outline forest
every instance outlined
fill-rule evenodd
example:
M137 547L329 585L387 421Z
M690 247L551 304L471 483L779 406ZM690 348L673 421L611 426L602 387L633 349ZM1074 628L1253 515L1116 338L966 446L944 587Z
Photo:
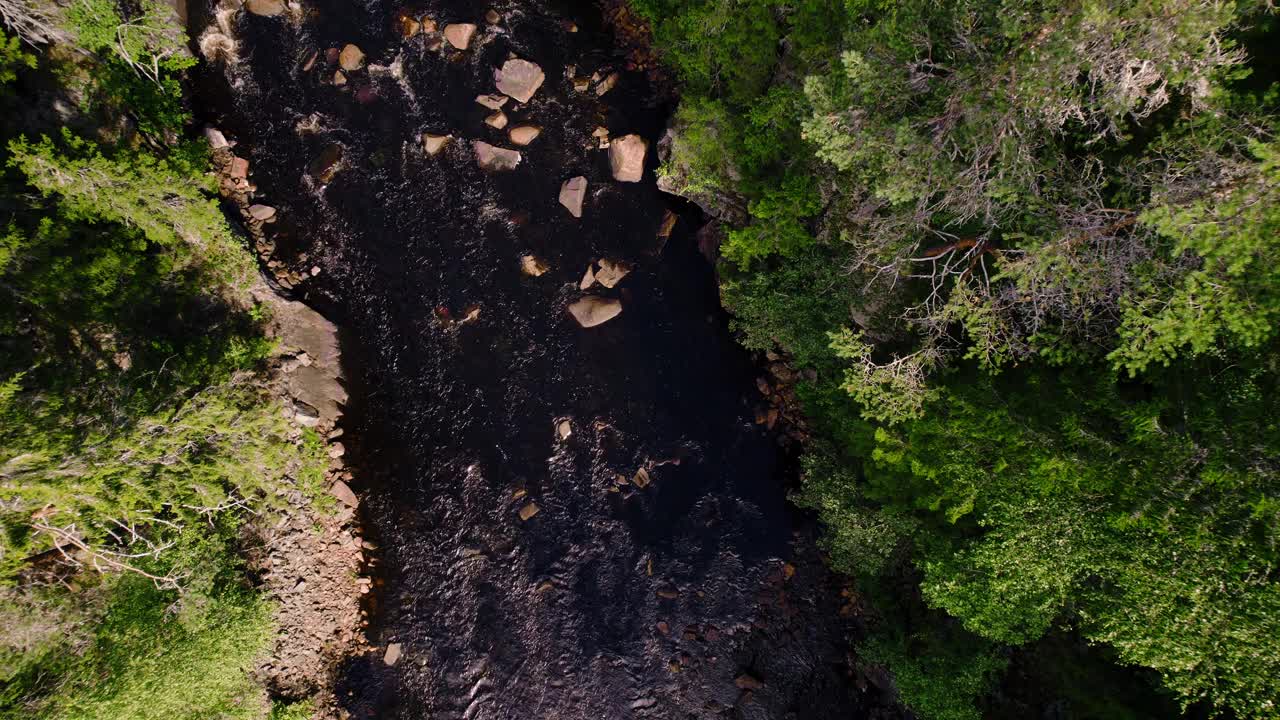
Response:
M680 92L658 184L700 205L724 233L716 273L735 336L749 351L779 353L801 376L798 391L810 430L792 500L820 518L823 550L836 570L855 580L868 634L852 651L861 665L885 669L902 703L921 720L1022 717L1046 697L1065 699L1076 718L1280 718L1280 138L1280 14L1271 0L631 0ZM284 484L325 507L325 450L316 432L291 426L271 385L270 311L249 294L259 271L243 232L227 221L186 84L197 59L168 4L155 1L0 2L0 545L0 719L310 718L312 706L271 698L251 672L276 635L273 605L245 561L256 528L276 521Z
M261 718L274 710L248 671L272 636L271 606L247 580L242 553L247 518L271 512L282 477L316 480L320 444L294 437L264 382L263 366L273 347L260 331L263 311L246 292L257 271L249 251L229 227L214 197L206 143L191 139L180 74L195 62L168 5L143 3L127 21L113 3L95 0L67 6L0 3L6 28L0 50L0 315L0 718Z
M992 693L1017 694L1008 677L1042 661L1037 682L1073 698L1094 717L1143 717L1135 681L1194 715L1267 719L1280 712L1280 555L1280 430L1276 418L1280 235L1280 163L1276 9L1270 2L1179 0L994 1L636 0L682 89L671 153L660 170L662 182L728 221L721 269L723 298L748 348L785 351L797 367L817 371L802 389L806 412L816 427L796 501L817 511L827 527L826 546L839 569L857 576L880 616L862 658L889 667L903 699L921 718L970 718L998 712Z

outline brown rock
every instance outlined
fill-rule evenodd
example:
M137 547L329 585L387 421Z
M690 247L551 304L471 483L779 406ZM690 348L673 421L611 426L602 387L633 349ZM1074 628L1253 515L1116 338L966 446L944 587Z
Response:
M669 238L678 219L678 215L667 209L662 223L658 231L658 237L663 238Z
M258 204L250 205L247 211L251 218L260 221L265 222L274 218L277 212L275 208L270 206Z
M231 164L230 172L230 176L234 179L242 180L247 178L249 167L249 160L238 157L234 157Z
M584 200L587 188L587 179L583 176L577 176L563 182L559 195L559 202L576 218L581 218Z
M622 306L620 300L595 296L586 296L576 301L568 306L568 310L581 327L588 328L600 325L619 315L622 311Z
M212 149L228 148L229 144L224 135L219 129L207 126L204 130L204 135Z
M536 503L530 502L518 511L519 516L522 521L527 521L536 515L540 510L539 506Z
M501 21L501 15L493 9L488 9L485 15L485 19L488 24L495 25Z
M506 127L508 123L508 118L501 110L485 118L485 123L490 126L500 130Z
M417 35L421 29L421 23L415 18L410 15L405 14L400 16L397 23L397 28L401 36L405 39L409 39Z
M383 659L384 664L388 666L394 666L400 658L402 654L402 647L400 643L392 643L387 646Z
M521 146L525 146L529 144L541 134L541 128L533 125L519 125L509 130L509 136L512 143Z
M643 178L645 157L647 149L647 142L638 135L631 134L612 140L609 146L610 163L613 176L616 180L626 182L638 182Z
M359 502L357 497L348 485L341 480L336 480L330 488L330 493L347 507L354 508L358 507Z
M636 472L632 479L632 483L638 487L643 489L651 482L651 478L646 468L641 467Z
M245 7L251 14L259 16L277 16L284 13L286 7L283 0L247 0Z
M337 70L334 74L332 82L336 86L342 86L346 84L347 80L346 76L341 70Z
M437 25L434 19L424 15L421 19L421 31L424 33L434 33L437 29Z
M448 135L438 135L425 132L422 136L422 140L425 152L431 156L437 155L452 138Z
M476 155L478 165L485 171L494 172L510 171L518 166L522 158L521 154L517 151L496 147L482 141L472 141L473 149Z
M445 38L451 45L460 50L466 50L468 47L477 29L476 24L464 23L459 24L449 24L444 27L443 33Z
M495 94L485 94L476 96L476 102L485 107L492 110L499 110L510 100L507 96Z
M361 49L353 44L347 44L342 49L339 55L339 64L342 69L348 72L356 71L362 68L365 63L365 55Z
M340 169L343 158L343 147L335 143L327 146L308 165L308 174L324 183L330 182Z
M533 255L524 255L521 259L521 270L527 275L534 277L540 276L548 271L549 267L540 259Z
M521 59L513 59L505 62L501 69L495 72L496 85L498 90L522 103L527 103L543 83L545 76L542 70L537 64Z
M615 72L610 74L598 83L595 89L596 96L602 96L607 93L615 87L619 79L619 74Z
M747 673L744 673L735 678L735 685L741 689L746 690L754 690L763 687L763 682L757 678Z
M579 289L584 290L589 289L596 281L595 277L594 264L589 264L587 269L579 284Z
M607 259L601 259L599 262L599 268L596 272L595 277L600 284L607 288L613 288L630 272L630 268L624 264Z

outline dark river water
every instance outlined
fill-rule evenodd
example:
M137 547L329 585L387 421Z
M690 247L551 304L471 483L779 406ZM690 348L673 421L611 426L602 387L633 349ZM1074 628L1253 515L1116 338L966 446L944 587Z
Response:
M858 679L850 663L859 628L843 581L823 568L810 521L786 503L786 472L776 436L753 422L756 369L728 334L711 267L695 249L696 216L656 190L652 149L642 183L617 183L591 132L640 133L655 145L668 112L640 73L627 72L596 6L517 2L495 5L502 22L487 26L484 5L439 1L410 7L440 23L471 22L480 27L468 50L429 49L429 36L405 41L394 31L395 4L319 0L301 22L242 14L235 21L241 61L206 72L200 100L251 164L260 201L280 211L269 232L287 260L302 251L321 272L293 292L340 324L352 404L344 421L367 533L378 546L379 582L371 599L373 643L401 643L404 656L389 668L380 655L351 659L338 680L339 698L354 716L388 718L853 718L898 716L878 691ZM512 54L540 64L547 80L529 103L506 105L513 124L534 123L543 129L514 171L488 175L478 168L467 139L513 148L505 133L486 126L475 95L494 92L493 71ZM586 293L621 299L623 314L602 326L583 329L565 307ZM587 264L604 257L633 267L616 288L578 289ZM370 65L335 88L325 50L358 44ZM578 174L589 179L583 218L575 219L556 201L562 181ZM606 95L575 91L565 69L573 64L579 76L621 70L618 86ZM427 157L418 138L424 131L455 136L443 153ZM526 253L542 258L550 270L535 278L520 271ZM668 241L658 237L667 210L682 215ZM617 482L644 467L652 480L645 488ZM327 184L314 177L340 155ZM519 511L533 502L539 512L523 521Z

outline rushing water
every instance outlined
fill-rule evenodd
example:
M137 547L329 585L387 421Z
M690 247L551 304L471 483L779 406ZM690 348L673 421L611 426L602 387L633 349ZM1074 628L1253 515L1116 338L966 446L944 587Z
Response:
M483 6L454 0L411 6L440 22L474 22L481 28L468 51L430 50L422 36L405 43L392 28L397 5L319 0L301 23L244 14L235 21L242 61L206 76L200 90L212 116L251 161L260 200L280 210L270 232L285 255L303 252L322 271L294 292L339 322L353 405L345 421L368 532L381 548L370 639L380 647L398 641L404 656L391 668L378 655L350 660L338 682L340 700L358 717L449 718L850 718L895 716L875 689L865 690L849 663L858 623L840 580L824 569L807 520L788 507L776 436L753 423L755 369L727 333L712 270L696 251L689 212L665 244L657 235L670 201L654 187L652 151L643 183L616 183L590 134L599 126L656 140L666 116L641 73L626 72L594 5L496 4L502 23L486 26ZM488 127L474 96L495 91L492 73L512 53L540 64L548 78L528 106L506 108L514 121L544 128L514 172L481 173L465 138L511 147L504 133ZM616 288L588 292L622 299L623 313L605 325L584 330L565 312L590 261L608 257L635 268ZM334 88L324 50L357 43L373 66ZM575 91L565 71L570 64L586 77L598 70L624 69L618 87L603 97ZM590 181L584 217L573 219L556 200L562 180L581 173ZM424 131L456 136L442 154L429 158L417 140ZM521 273L520 257L529 252L543 258L551 270L538 278ZM327 185L312 177L338 149L343 159ZM649 486L617 485L643 466L651 469ZM517 513L532 500L540 511L526 521ZM563 440L556 428L565 419L573 433ZM321 56L309 73L302 68L316 50ZM473 321L455 322L477 307Z

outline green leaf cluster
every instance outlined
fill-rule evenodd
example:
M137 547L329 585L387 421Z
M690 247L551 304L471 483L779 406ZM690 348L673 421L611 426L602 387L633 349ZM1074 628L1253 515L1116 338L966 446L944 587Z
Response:
M804 458L804 486L796 499L824 518L831 559L875 597L884 621L860 654L891 667L904 700L924 718L970 717L1011 646L1023 657L1046 638L1078 637L1115 662L1152 669L1180 702L1243 718L1276 716L1278 598L1277 355L1280 81L1271 53L1280 25L1267 3L1184 0L1099 0L1065 5L1031 0L916 2L806 0L713 17L710 2L645 1L657 38L685 88L667 173L671 185L704 203L745 206L749 219L726 233L721 292L746 347L785 351L809 379L797 389L817 436ZM745 33L767 44L731 75L719 59L739 50ZM918 599L887 590L914 584Z

